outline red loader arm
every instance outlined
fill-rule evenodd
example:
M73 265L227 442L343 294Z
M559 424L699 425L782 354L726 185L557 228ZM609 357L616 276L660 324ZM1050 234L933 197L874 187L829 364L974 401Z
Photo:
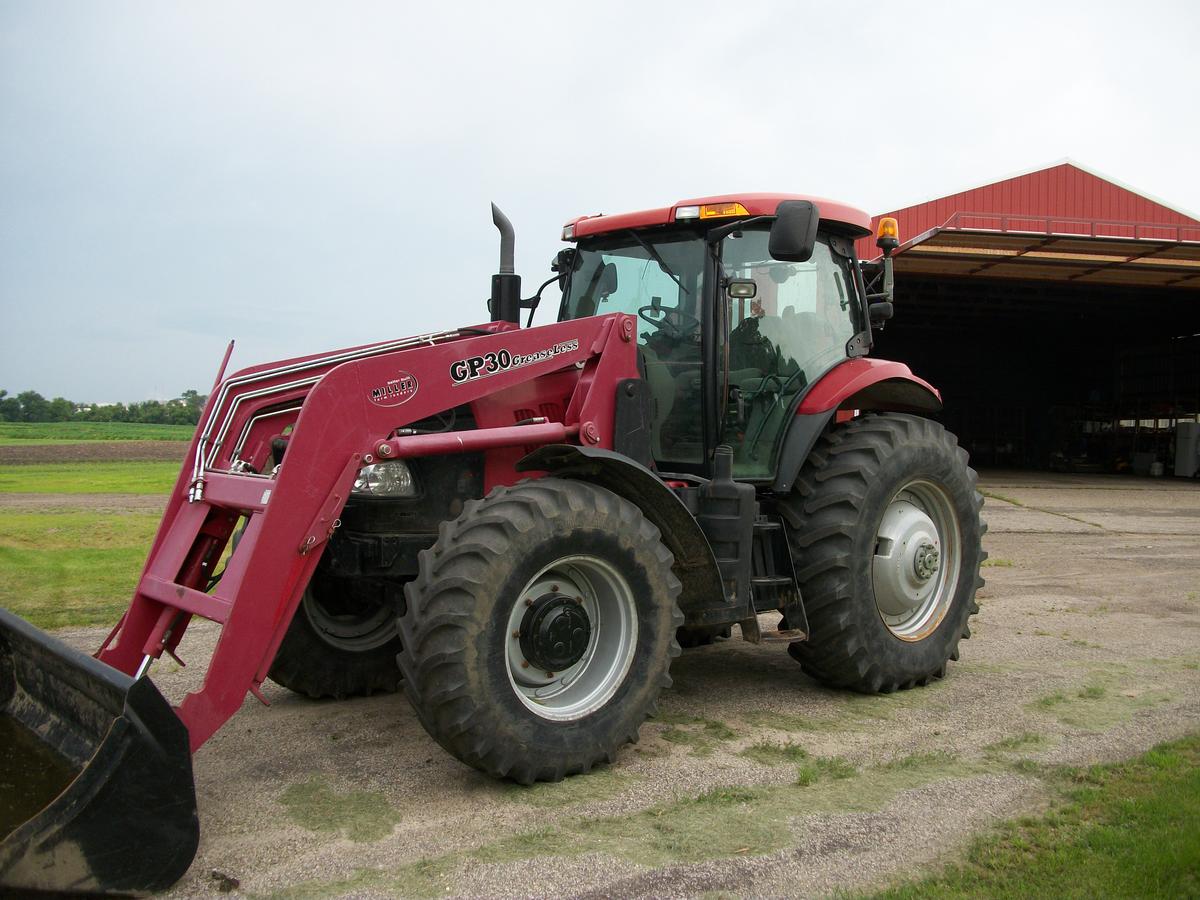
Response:
M129 674L141 673L164 651L173 652L193 614L222 624L223 629L201 689L185 699L176 712L187 728L194 752L239 708L248 690L257 695L306 585L345 504L359 468L374 460L569 442L611 448L616 383L637 373L633 318L614 314L519 331L506 323L491 323L470 329L244 370L226 380L210 401L175 489L128 611L98 654L101 661ZM401 427L468 402L484 408L509 396L515 405L537 395L539 377L565 371L576 375L562 420L424 435L392 436ZM214 565L242 515L249 521L214 591L206 592ZM276 474L256 474L268 463L271 436L293 423L285 459ZM488 486L518 478L488 461Z

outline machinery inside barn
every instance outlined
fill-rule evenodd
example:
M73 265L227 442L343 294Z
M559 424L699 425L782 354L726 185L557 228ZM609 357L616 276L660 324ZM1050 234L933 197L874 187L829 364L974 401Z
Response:
M1069 162L1062 163L883 215L897 217L903 242L895 258L898 316L877 339L880 355L905 359L942 387L946 400L945 422L980 466L1195 476L1200 465L1196 447L1200 419L1200 220Z

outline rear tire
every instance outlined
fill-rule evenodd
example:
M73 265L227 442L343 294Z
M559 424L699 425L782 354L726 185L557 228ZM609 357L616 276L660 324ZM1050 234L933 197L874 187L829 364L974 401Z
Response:
M419 555L420 574L407 588L407 613L400 618L404 688L429 735L461 761L491 775L524 783L556 781L614 759L620 746L636 740L641 723L654 712L659 693L670 684L669 661L680 652L674 635L682 620L676 601L682 586L671 570L673 559L656 529L635 506L610 491L586 483L547 477L495 490L485 499L468 502L460 518L443 524L436 544Z
M385 607L350 601L339 588L339 579L324 577L318 572L307 587L269 671L271 680L292 691L315 699L366 696L376 693L393 693L399 691L401 675L396 659L400 646L393 611Z
M957 660L959 640L970 636L967 619L978 610L974 594L983 583L978 570L986 555L980 543L986 528L980 517L983 499L976 489L977 476L954 437L932 420L900 413L860 416L823 436L804 465L793 492L779 506L788 523L794 563L810 626L809 640L790 644L789 651L807 674L830 685L868 693L906 689L945 675L947 660Z

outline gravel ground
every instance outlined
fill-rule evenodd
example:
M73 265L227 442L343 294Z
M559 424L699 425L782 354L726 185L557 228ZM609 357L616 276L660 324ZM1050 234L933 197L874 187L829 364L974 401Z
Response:
M428 739L403 697L386 696L339 703L306 701L268 683L269 709L252 699L194 758L203 834L198 858L171 897L208 896L220 885L213 870L240 881L234 896L285 893L302 888L311 895L369 897L424 893L458 896L695 896L709 891L742 896L818 895L881 884L946 858L996 820L1038 809L1047 795L1023 761L1082 764L1126 758L1159 742L1200 729L1200 485L1180 481L1003 473L986 477L989 564L974 632L946 679L926 688L878 698L828 691L802 675L781 645L729 642L685 652L672 669L676 686L664 696L662 717L643 726L640 742L622 752L616 764L593 775L529 789L495 783L458 763ZM835 757L854 774L796 789L796 764L759 762L741 752L759 741L800 744L811 758ZM180 654L197 665L155 664L153 679L173 701L197 686L217 629L193 627ZM724 832L723 822L752 822L760 813L780 823L768 836L750 836L713 859L703 837ZM752 788L709 821L694 798L716 787ZM677 853L654 857L646 840L663 832L653 817L661 810L665 831L679 828ZM94 648L103 630L86 628L60 635L82 647ZM609 829L599 845L582 822Z

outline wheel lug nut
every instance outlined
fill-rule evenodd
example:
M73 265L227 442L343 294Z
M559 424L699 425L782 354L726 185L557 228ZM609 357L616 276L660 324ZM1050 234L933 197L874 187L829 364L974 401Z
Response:
M530 663L526 660L522 660L520 664L522 668L528 668Z
M532 598L526 598L525 603L526 607L532 606L534 602Z
M515 630L512 632L512 636L515 640L516 639L520 638L521 634L520 630Z
M550 588L551 592L558 592L559 590L559 585L557 584L552 584Z
M545 674L547 678L551 678L555 677L555 673L551 672L546 672Z

